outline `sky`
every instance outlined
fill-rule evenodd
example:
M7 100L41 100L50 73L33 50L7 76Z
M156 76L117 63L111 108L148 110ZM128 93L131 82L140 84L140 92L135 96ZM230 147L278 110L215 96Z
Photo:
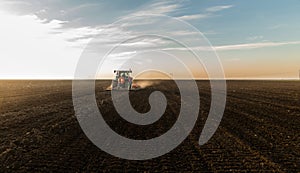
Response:
M179 78L187 78L190 74L195 78L219 77L217 66L215 58L219 58L226 78L231 79L275 78L284 79L298 78L300 71L300 0L285 1L279 0L255 0L251 1L241 0L206 0L144 1L132 0L128 1L118 0L113 1L89 0L84 1L74 0L59 1L55 0L0 0L0 19L1 23L0 32L0 79L73 79L75 71L80 59L89 60L89 56L98 58L104 56L111 47L118 45L107 57L95 75L100 78L109 78L113 75L112 70L119 68L132 68L136 76L150 69L164 70L167 75L173 75ZM188 46L192 50L198 52L203 60L201 65L184 45ZM90 54L90 48L98 53ZM215 53L207 53L215 50ZM211 76L206 74L211 72Z

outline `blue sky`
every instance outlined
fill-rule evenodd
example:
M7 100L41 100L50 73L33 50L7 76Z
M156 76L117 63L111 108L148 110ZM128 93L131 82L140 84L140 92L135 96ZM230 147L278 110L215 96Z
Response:
M1 62L0 69L1 78L72 78L78 60L86 45L98 34L103 34L103 28L120 19L137 14L152 14L167 15L188 22L204 34L217 52L224 68L225 76L229 78L297 78L300 67L300 11L300 0L285 1L277 0L254 1L238 0L212 0L194 1L190 0L172 1L124 1L120 0L108 1L91 0L87 1L70 0L66 1L50 0L45 1L31 0L1 0L0 11L0 18L5 27L0 30L1 39L0 44L4 50L0 50L0 58ZM122 38L122 31L117 28L110 28L109 34L103 35L109 40L115 37ZM121 50L124 55L128 55L128 50ZM151 30L157 30L154 26Z

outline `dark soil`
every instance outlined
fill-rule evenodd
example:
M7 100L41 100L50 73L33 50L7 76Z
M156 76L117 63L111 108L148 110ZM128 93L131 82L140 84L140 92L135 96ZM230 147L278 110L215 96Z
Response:
M183 143L169 153L160 157L144 161L130 161L114 157L98 149L85 135L81 129L74 114L72 99L72 81L0 81L0 172L85 172L108 171L199 171L207 172L244 171L300 172L300 81L227 81L228 91L226 109L220 126L209 142L202 146L197 144L210 107L210 86L208 81L198 81L201 103L198 120L192 132ZM105 91L110 81L97 81L96 86L96 93L98 106L106 121L115 131L124 136L135 139L148 139L158 136L169 130L176 120L180 107L180 93L173 81L162 81L144 89L130 93L131 103L136 110L142 113L151 110L148 101L148 97L153 91L158 90L162 91L168 100L168 104L165 114L158 121L151 125L141 126L131 124L120 117L113 107L109 91Z

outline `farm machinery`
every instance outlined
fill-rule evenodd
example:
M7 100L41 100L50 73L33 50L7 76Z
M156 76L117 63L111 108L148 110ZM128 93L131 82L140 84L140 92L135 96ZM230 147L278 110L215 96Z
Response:
M114 70L115 76L113 80L112 81L111 89L114 90L135 90L139 89L139 86L135 84L133 84L133 78L131 77L132 71L131 69L127 70Z

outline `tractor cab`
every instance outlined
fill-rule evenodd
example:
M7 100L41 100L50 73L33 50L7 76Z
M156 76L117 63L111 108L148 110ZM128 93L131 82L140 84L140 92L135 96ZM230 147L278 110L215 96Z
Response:
M112 82L112 89L115 90L131 90L132 88L132 82L133 78L131 76L132 70L130 69L128 70L114 70L115 76L115 77Z

